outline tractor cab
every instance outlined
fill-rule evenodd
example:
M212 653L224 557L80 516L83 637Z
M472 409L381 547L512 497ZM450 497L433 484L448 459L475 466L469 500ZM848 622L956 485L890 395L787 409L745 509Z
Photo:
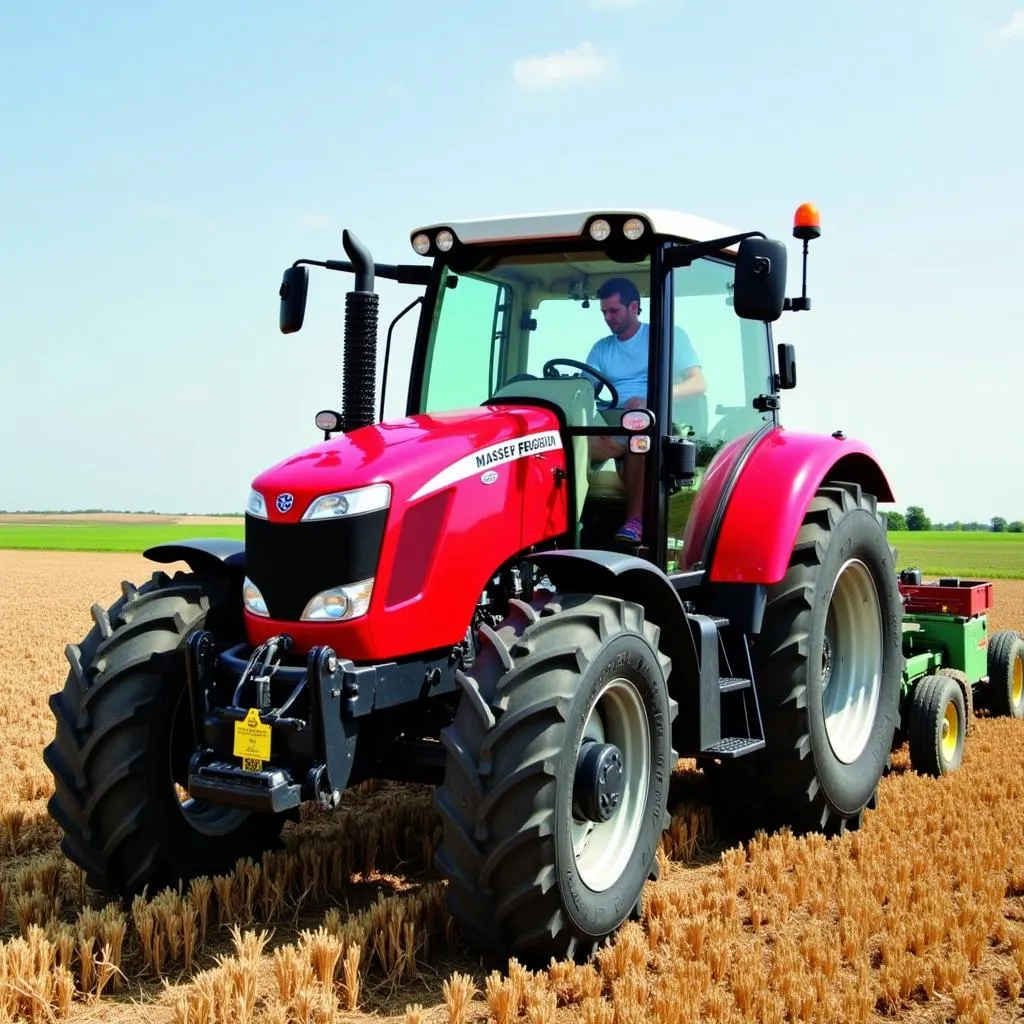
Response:
M792 371L777 376L769 323L783 311L786 250L779 244L693 216L667 211L599 211L439 223L412 232L413 250L433 261L415 346L406 413L439 414L476 405L535 402L558 409L571 454L573 542L586 547L619 548L615 535L626 517L630 486L642 489L643 540L632 547L670 572L677 566L691 504L714 453L728 442L776 421L779 387L791 386ZM611 458L591 446L602 436L630 445L629 453ZM622 425L622 414L630 400L648 414L631 417L632 440ZM631 329L641 345L620 342L615 334Z

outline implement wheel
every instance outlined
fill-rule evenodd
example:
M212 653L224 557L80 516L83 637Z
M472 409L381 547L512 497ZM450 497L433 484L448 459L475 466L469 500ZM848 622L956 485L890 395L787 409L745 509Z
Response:
M499 630L480 627L482 649L469 674L458 674L464 692L453 724L441 734L448 754L445 779L435 795L444 830L436 861L448 880L447 905L467 939L501 960L514 955L527 965L545 966L551 959L585 959L637 909L644 884L657 873L656 852L668 823L667 790L677 758L671 746L672 722L678 712L665 684L671 662L658 648L660 628L645 621L642 606L609 597L539 593L530 604L516 600Z
M909 750L912 767L918 772L938 777L957 770L962 762L966 733L967 714L962 689L956 680L944 674L921 678L915 687L911 698L909 732Z
M1024 640L1013 630L997 631L990 640L987 657L989 680L986 689L986 704L992 715L1024 718Z
M832 834L859 827L865 809L874 806L879 782L887 768L898 720L903 666L900 599L891 549L873 496L863 493L858 484L836 482L822 486L810 503L796 539L785 577L769 588L761 633L753 638L752 661L765 729L766 748L733 762L725 761L714 775L727 787L720 795L727 818L739 811L769 827L789 826L795 833L817 831Z
M241 856L259 858L263 850L277 844L285 816L260 815L188 799L185 790L189 760L194 747L184 659L184 644L191 632L203 628L229 632L240 629L238 589L224 577L178 573L172 578L159 571L139 589L125 582L122 596L109 610L93 605L94 626L82 642L65 650L71 668L62 690L48 701L56 722L55 737L44 750L44 761L53 775L55 791L48 804L49 813L63 830L62 852L86 872L86 882L95 889L116 896L133 896L149 885L151 893L198 875L228 871Z

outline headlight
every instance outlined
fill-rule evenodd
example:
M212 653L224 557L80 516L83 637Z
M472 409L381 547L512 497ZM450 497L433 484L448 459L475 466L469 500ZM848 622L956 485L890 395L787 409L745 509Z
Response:
M630 218L623 226L623 232L627 238L634 241L640 238L644 232L645 228L643 221L637 218Z
M254 489L250 489L246 507L246 511L253 516L265 519L268 518L264 496Z
M366 614L371 600L374 581L372 578L359 583L331 588L316 595L308 602L301 616L302 621L336 622L354 619Z
M303 521L328 519L336 517L358 515L387 508L390 503L391 489L389 484L381 483L354 490L323 495L312 502L302 517Z
M258 587L246 576L243 586L243 602L246 610L255 615L263 617L269 617L269 612L264 598Z

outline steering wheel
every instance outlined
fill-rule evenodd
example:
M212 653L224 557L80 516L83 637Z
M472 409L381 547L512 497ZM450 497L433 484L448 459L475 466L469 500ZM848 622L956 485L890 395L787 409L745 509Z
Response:
M609 407L614 408L618 406L619 396L617 390L612 382L596 369L588 364L568 358L555 358L545 362L543 366L543 376L548 379L557 379L564 376L553 369L556 365L561 364L571 366L590 374L598 380L599 385L595 391L595 397L600 394L604 387L607 387L611 395Z

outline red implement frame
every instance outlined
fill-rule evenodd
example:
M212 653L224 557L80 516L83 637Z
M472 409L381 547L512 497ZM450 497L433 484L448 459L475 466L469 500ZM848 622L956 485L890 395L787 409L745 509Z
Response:
M899 591L905 597L904 611L910 613L938 613L970 617L988 611L993 606L993 583L984 581L965 580L945 581L938 583L907 584L899 582Z

